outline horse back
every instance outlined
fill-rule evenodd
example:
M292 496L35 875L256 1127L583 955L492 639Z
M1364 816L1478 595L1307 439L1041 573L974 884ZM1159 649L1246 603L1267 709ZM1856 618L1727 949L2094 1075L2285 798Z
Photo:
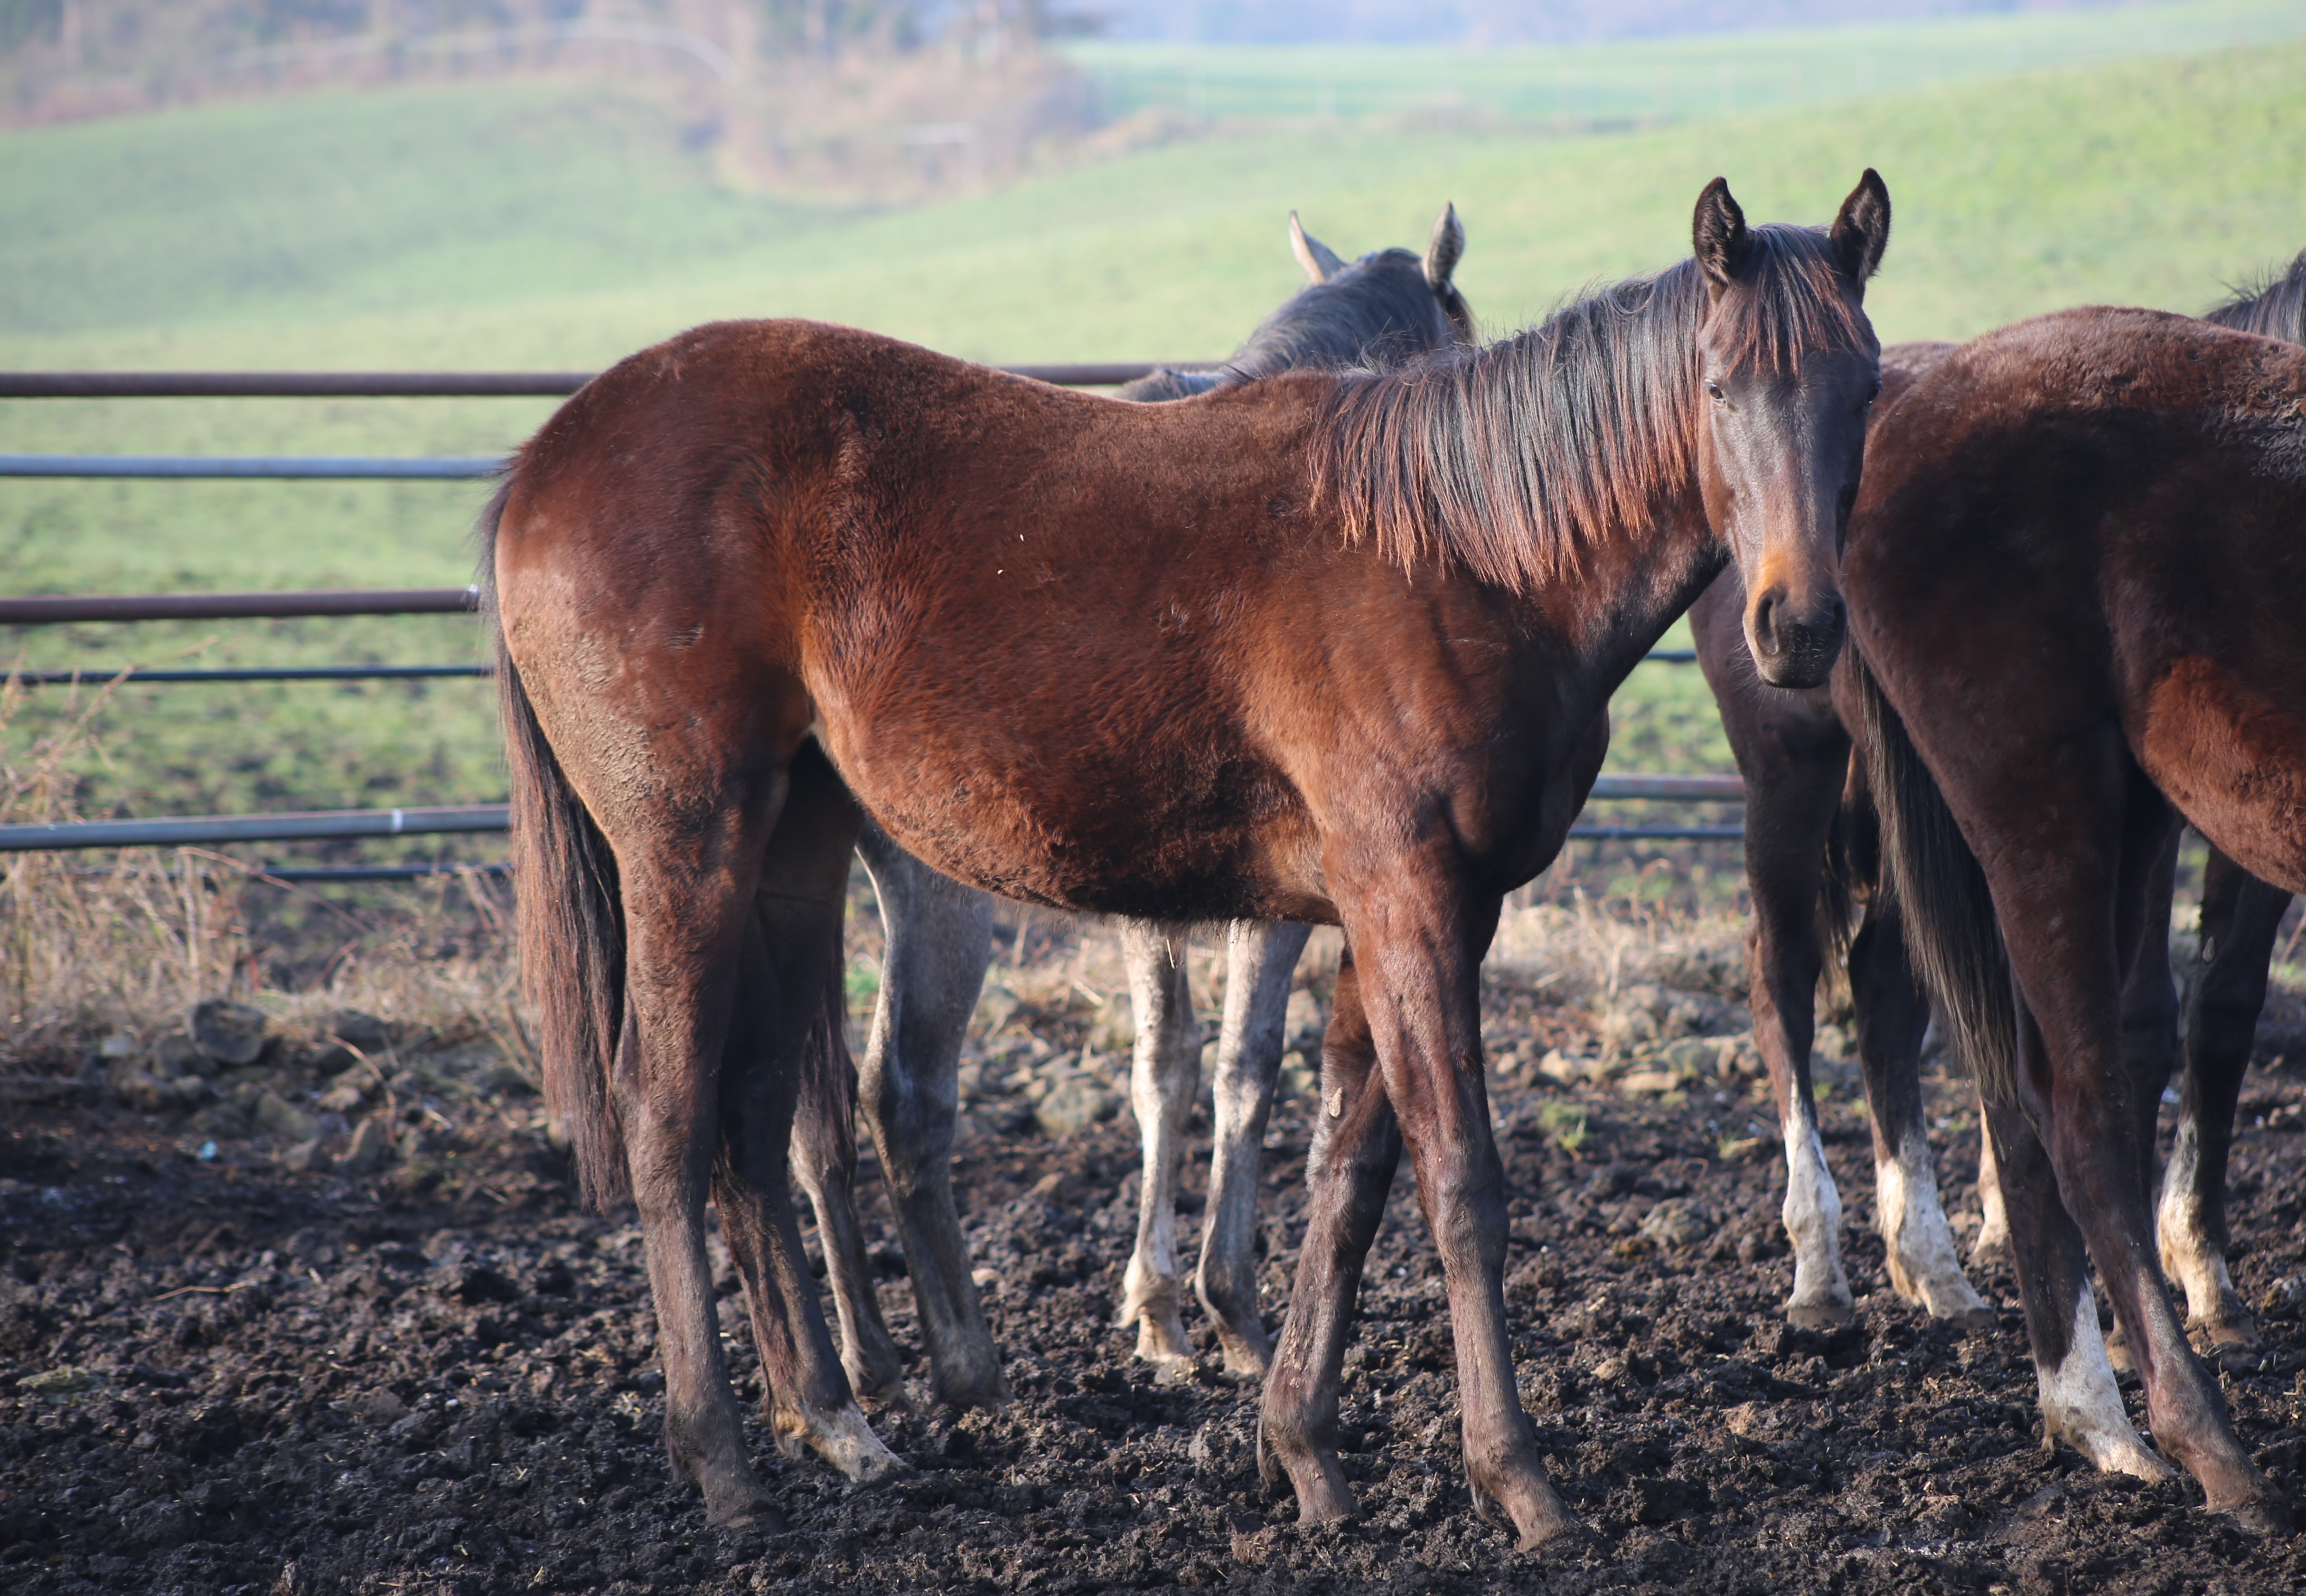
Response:
M2118 718L2134 757L2189 819L2254 873L2293 888L2306 884L2306 631L2296 621L2306 610L2306 350L2158 312L2090 308L2020 323L1958 348L1910 384L1870 443L1844 573L1869 661L1894 670L1901 659L1930 672L1949 706L2033 728L2048 759L2092 719Z

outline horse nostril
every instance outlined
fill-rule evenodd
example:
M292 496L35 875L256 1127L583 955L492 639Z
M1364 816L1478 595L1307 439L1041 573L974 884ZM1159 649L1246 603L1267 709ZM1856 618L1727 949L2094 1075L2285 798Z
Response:
M1779 634L1780 618L1787 597L1782 588L1771 588L1757 597L1754 602L1750 630L1752 644L1762 655L1773 657L1781 652L1782 643Z

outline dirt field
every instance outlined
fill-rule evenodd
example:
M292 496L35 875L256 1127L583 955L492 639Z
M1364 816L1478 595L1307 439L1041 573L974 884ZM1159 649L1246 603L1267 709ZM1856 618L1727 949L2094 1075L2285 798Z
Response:
M1514 1197L1508 1278L1522 1389L1558 1484L1596 1533L1590 1548L1526 1558L1473 1515L1456 1454L1456 1394L1440 1281L1405 1170L1375 1251L1347 1370L1345 1421L1361 1522L1309 1532L1255 1474L1252 1392L1219 1380L1157 1387L1108 1323L1133 1222L1135 1148L1127 1114L1053 1141L1013 1086L1082 1047L1084 1016L1022 1014L976 1073L959 1182L1016 1403L1000 1413L878 1410L875 1426L914 1471L896 1483L852 1489L816 1461L782 1461L756 1426L754 1452L792 1528L771 1536L708 1531L695 1492L667 1479L640 1242L630 1222L578 1211L534 1105L477 1055L431 1057L406 1037L390 1103L405 1158L377 1176L288 1171L279 1138L204 1139L219 1123L99 1097L7 1107L0 1186L0 1576L13 1591L340 1592L1322 1590L2270 1592L2306 1589L2306 1541L2258 1542L2199 1511L2191 1482L2144 1487L2043 1451L2013 1283L2003 1270L1979 1281L2004 1312L1997 1333L1969 1338L1931 1325L1889 1293L1872 1233L1870 1156L1850 1071L1828 1069L1827 1145L1844 1198L1858 1321L1832 1335L1791 1331L1777 1313L1790 1274L1775 1215L1783 1184L1763 1092L1718 1045L1722 1067L1649 1096L1549 1078L1597 1048L1586 1018L1500 991L1490 1013L1498 1115ZM2237 1276L2252 1302L2306 1268L2306 1071L2253 1072L2236 1159ZM2306 1497L2306 1326L2274 1319L2261 1365L2223 1377L2246 1444L2294 1501ZM1269 1138L1263 1277L1269 1320L1287 1303L1308 1123L1293 1099ZM1931 1083L1950 1208L1974 1213L1975 1124L1959 1080ZM892 1326L910 1342L910 1296L870 1173L864 1183ZM287 1100L322 1086L284 1043L246 1076ZM758 1398L757 1368L734 1298L722 1302L740 1394Z

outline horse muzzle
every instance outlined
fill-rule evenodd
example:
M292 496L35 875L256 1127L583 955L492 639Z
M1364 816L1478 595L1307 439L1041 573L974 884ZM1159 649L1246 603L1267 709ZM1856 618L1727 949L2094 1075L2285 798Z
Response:
M1826 681L1841 649L1846 627L1844 605L1838 595L1830 594L1798 604L1783 588L1774 586L1756 597L1748 608L1746 628L1747 642L1759 675L1769 686L1789 689L1816 688Z

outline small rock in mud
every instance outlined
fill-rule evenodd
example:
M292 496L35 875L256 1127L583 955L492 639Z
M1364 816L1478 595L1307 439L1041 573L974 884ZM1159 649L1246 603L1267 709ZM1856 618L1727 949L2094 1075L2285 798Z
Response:
M1044 1131L1054 1139L1063 1140L1117 1115L1124 1103L1120 1093L1089 1076L1073 1076L1055 1082L1035 1107L1035 1116Z
M1712 1233L1712 1224L1702 1208L1687 1199L1669 1199L1655 1205L1641 1221L1638 1232L1661 1246L1675 1248L1697 1246Z
M379 1017L353 1009L340 1009L329 1015L323 1023L322 1029L324 1035L363 1054L371 1054L383 1050L390 1045L391 1034L389 1023Z
M257 1096L252 1107L252 1118L259 1128L293 1142L302 1143L314 1139L320 1134L320 1125L316 1117L295 1106L274 1091L265 1089Z
M338 1169L346 1174L359 1176L372 1174L381 1170L389 1160L392 1150L389 1127L380 1115L363 1121L354 1131L350 1145L337 1163Z
M244 1066L254 1063L263 1051L267 1038L267 1020L262 1010L225 999L209 999L193 1007L190 1019L191 1036L204 1056L224 1065Z
M389 1389L379 1388L356 1394L346 1399L345 1404L346 1411L370 1422L393 1424L407 1417L410 1410L403 1400Z

